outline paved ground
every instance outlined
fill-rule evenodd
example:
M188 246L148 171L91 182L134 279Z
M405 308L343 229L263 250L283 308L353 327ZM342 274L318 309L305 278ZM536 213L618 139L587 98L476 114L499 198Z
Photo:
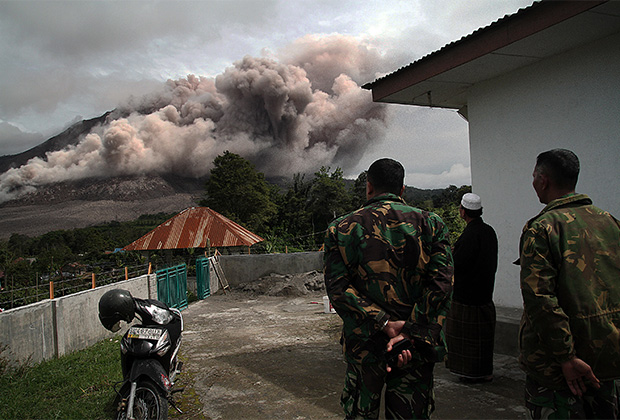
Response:
M341 322L337 315L324 313L321 294L317 292L300 297L253 296L247 293L234 291L217 295L192 304L184 312L185 330L181 353L186 379L191 382L189 395L182 397L187 401L193 399L194 405L201 407L201 412L194 410L180 418L192 419L339 419L343 417L338 403L345 369L338 341ZM522 402L524 376L518 368L514 357L497 355L495 362L495 380L491 383L471 385L462 384L441 365L437 365L435 396L437 408L432 417L436 419L516 419L525 418Z

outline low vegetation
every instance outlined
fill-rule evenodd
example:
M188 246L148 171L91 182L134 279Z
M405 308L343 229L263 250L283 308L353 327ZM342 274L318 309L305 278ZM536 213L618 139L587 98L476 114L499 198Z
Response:
M18 367L9 367L6 360L0 358L0 420L52 419L100 420L115 418L116 414L114 385L122 380L120 360L119 338L104 340L89 348L32 366L28 364ZM185 369L177 378L176 388L185 388L182 393L176 394L175 401L184 414L180 414L171 407L169 411L169 419L186 419L201 420L206 418L201 411L201 405L193 386L192 372Z
M114 415L113 401L115 396L113 384L121 380L120 352L118 339L103 341L85 350L77 352L33 366L25 365L18 368L10 368L6 362L0 361L0 419L111 419Z

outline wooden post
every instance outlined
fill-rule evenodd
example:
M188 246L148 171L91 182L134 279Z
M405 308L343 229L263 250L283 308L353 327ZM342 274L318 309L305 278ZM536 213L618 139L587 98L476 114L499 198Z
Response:
M54 285L53 281L50 281L50 300L54 299Z
M125 280L128 280L128 268L126 265L125 270Z
M92 289L95 289L96 285L95 278L95 274L93 271L92 276Z
M150 261L148 267L148 273L146 274L150 275L151 273L152 268L151 263Z

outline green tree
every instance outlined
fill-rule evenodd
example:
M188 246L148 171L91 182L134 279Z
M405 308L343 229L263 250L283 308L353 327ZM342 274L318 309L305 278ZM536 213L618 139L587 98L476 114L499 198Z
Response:
M319 232L325 230L330 222L335 218L345 214L353 209L351 196L347 190L343 177L342 169L338 168L331 172L329 167L322 167L316 174L309 192L308 209L312 215L313 232Z
M13 253L20 256L24 256L30 254L33 241L30 237L22 234L12 234L8 241L7 246Z
M276 206L271 198L272 192L262 173L258 172L250 162L236 154L227 151L214 159L214 167L206 184L206 196L199 204L208 207L258 233L265 233L277 212Z
M293 177L292 182L281 200L278 215L278 227L280 231L293 237L298 237L312 233L312 225L311 214L307 208L309 197L309 193L312 186L312 181L307 181L304 174L296 173Z
M471 192L471 186L464 185L460 187L458 187L451 185L443 190L441 194L433 200L433 206L436 208L444 207L448 206L453 203L460 203L460 200L465 193Z
M68 246L63 244L43 249L38 255L37 258L36 267L38 272L53 274L60 271L65 264L75 261L74 260L71 250Z
M102 253L107 250L112 250L113 248L105 238L103 229L99 228L91 227L90 228L76 229L70 245L71 248L75 254L79 254L90 257Z
M432 211L440 216L444 222L448 229L450 233L450 241L453 245L462 233L466 225L466 222L460 218L459 211L459 204L452 202L454 203L449 203L440 208L433 209Z
M0 241L0 271L3 271L4 277L4 283L8 279L10 274L12 274L13 270L13 263L16 257L14 252L11 249L8 242L4 241ZM4 287L4 284L0 284L0 287Z
M367 201L366 196L367 171L363 171L356 179L351 190L352 204L353 208L360 208Z

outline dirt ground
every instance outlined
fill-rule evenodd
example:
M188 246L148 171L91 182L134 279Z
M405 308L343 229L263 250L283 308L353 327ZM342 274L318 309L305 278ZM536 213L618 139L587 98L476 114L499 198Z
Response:
M320 273L315 272L294 276L272 276L250 284L243 289L230 290L191 304L183 313L185 326L181 357L184 361L184 381L188 383L188 393L182 397L181 408L190 408L185 415L174 417L184 419L334 419L343 418L339 402L345 369L339 342L341 321L337 314L325 313L323 302L322 277ZM439 363L435 370L436 385L435 389L436 409L433 418L439 419L460 418L498 419L505 418L526 418L522 404L523 376L517 367L514 357L497 355L495 365L495 380L491 383L471 385L462 384Z

